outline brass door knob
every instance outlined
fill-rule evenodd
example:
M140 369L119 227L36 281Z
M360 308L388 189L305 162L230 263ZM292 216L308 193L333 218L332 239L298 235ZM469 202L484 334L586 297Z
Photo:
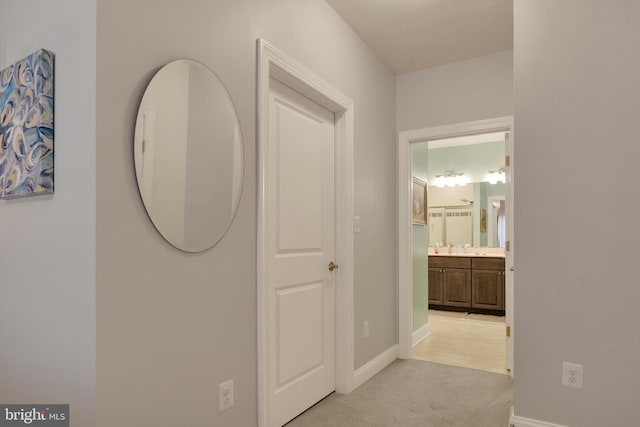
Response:
M334 263L332 260L328 265L328 269L329 271L333 271L339 267L339 265Z

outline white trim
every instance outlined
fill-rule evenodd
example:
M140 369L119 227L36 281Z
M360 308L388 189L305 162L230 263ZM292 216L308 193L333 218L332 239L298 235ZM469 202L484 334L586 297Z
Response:
M259 426L265 427L269 425L269 406L268 313L268 299L263 291L266 285L266 219L265 180L267 169L267 160L264 152L268 138L268 119L269 79L275 78L335 113L336 170L335 191L336 209L336 262L341 266L335 277L336 301L336 376L335 387L337 393L349 393L355 389L354 374L354 253L353 221L354 213L353 191L354 183L354 102L326 82L262 39L257 39L257 145L258 149L257 224L257 290L258 420Z
M430 323L428 322L416 330L412 332L412 346L415 346L429 336L431 333Z
M438 140L430 140L428 146L428 150L460 146L465 146L500 141L504 136L503 132L495 132L491 133L485 133L481 134L449 138Z
M512 412L509 423L509 427L568 427L566 426L528 418L516 416Z
M505 154L510 157L510 166L506 167L505 198L506 202L505 209L505 213L507 220L506 238L510 245L510 251L505 251L505 314L506 326L510 328L510 336L506 338L507 342L506 355L507 368L510 370L510 374L513 379L515 375L514 366L514 349L515 336L517 332L514 326L514 319L515 313L514 306L515 302L514 291L515 293L514 285L515 281L513 268L515 251L514 218L514 188L515 184L514 175L515 168L514 147L514 133L513 128L506 134L505 147Z
M384 351L361 367L354 372L354 389L360 386L370 379L395 360L397 359L397 351L398 345L394 345Z
M398 332L399 342L398 357L407 359L411 359L412 341L412 315L413 297L412 293L411 216L409 199L411 178L411 144L429 140L491 132L504 131L511 131L513 124L513 116L497 118L400 132L398 143L398 280Z

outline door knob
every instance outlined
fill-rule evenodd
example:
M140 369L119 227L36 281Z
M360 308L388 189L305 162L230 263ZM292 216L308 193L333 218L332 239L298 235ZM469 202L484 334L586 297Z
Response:
M332 260L328 265L328 269L329 271L333 271L339 267L339 265L334 263Z

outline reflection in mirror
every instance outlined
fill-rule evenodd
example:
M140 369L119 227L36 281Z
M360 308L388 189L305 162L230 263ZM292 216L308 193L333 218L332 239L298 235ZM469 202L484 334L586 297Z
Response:
M505 185L501 183L491 184L487 182L480 182L463 186L438 188L430 185L428 200L429 246L434 246L438 243L452 242L456 244L468 244L474 247L504 247L505 219L504 213Z
M231 224L239 203L243 177L243 153L241 133L235 109L225 87L212 71L200 63L189 60L177 60L166 65L159 70L148 85L139 108L135 129L134 148L135 166L138 186L144 205L153 224L163 237L176 248L189 252L200 252L213 246L222 238Z
M505 141L503 132L452 138L428 142L428 173L429 177L428 202L429 246L451 242L455 245L469 245L473 247L504 247L505 218L504 213L505 187L504 178ZM461 179L447 181L447 177L454 174Z

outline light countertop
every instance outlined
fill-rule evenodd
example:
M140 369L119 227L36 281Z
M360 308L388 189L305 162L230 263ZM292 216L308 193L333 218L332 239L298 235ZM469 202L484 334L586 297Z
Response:
M468 253L455 253L449 254L446 249L444 253L440 252L442 253L436 254L431 250L428 252L428 256L432 256L455 257L473 257L496 258L505 258L505 253L495 253L478 251L478 252L470 250Z

